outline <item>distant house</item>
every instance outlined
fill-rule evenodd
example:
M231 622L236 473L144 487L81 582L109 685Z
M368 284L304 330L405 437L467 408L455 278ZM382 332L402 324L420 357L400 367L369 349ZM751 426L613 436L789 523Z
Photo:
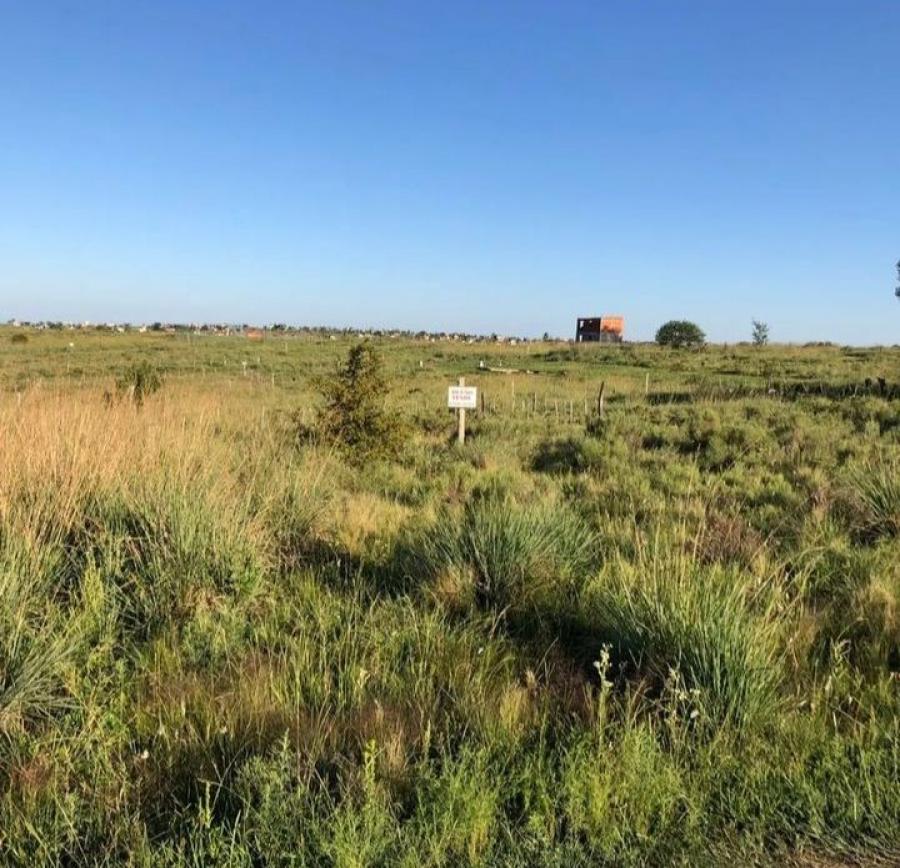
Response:
M576 342L591 342L618 343L623 340L624 330L624 318L620 316L606 316L577 319L576 336Z

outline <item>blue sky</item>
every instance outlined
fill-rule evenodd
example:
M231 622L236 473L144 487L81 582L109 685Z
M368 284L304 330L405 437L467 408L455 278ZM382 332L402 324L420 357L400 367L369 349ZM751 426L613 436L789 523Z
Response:
M0 317L117 320L216 320L400 327L570 335L576 316L621 312L631 338L650 338L662 320L696 319L714 340L747 339L752 317L768 320L775 341L831 340L859 344L900 342L900 304L893 296L894 264L900 255L900 3L895 0L679 0L565 2L183 2L32 2L0 4Z

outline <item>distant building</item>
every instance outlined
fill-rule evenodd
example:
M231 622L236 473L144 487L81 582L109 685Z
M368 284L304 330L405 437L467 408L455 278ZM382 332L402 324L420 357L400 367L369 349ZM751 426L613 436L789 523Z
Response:
M576 342L593 342L618 343L623 340L624 330L624 318L620 316L603 316L590 318L581 318L577 319Z

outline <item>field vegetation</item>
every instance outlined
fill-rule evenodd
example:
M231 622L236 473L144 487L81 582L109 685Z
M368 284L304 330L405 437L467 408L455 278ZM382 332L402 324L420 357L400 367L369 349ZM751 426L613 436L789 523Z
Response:
M0 328L0 863L15 865L537 865L896 864L900 847L900 350L749 345L695 349L533 343L515 346L381 339L274 338L29 331ZM465 447L456 445L445 389L461 375L481 392Z

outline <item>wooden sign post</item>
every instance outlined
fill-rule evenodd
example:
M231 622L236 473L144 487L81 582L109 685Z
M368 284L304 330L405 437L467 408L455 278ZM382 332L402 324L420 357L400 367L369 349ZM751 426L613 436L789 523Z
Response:
M465 406L460 405L458 409L458 442L461 446L465 441L465 426L466 410ZM465 377L459 377L459 388L461 389L465 387Z
M460 376L458 386L450 386L448 390L448 407L457 409L458 417L458 444L463 444L465 440L465 425L466 409L477 409L477 387L465 387L465 378Z

